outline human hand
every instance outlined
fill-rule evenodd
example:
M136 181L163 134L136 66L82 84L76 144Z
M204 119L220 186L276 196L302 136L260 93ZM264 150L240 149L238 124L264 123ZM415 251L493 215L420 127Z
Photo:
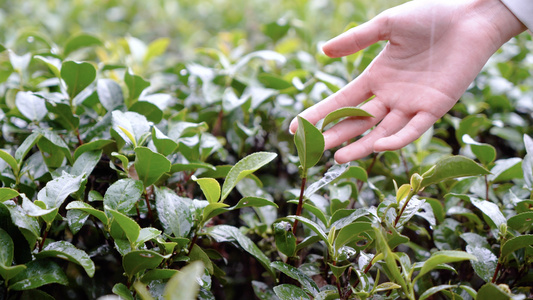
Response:
M492 54L510 38L525 30L525 26L498 0L451 1L447 0L431 1L415 0L385 11L373 19L334 38L326 43L323 48L326 55L336 57L352 54L382 40L389 40L383 50L361 75L337 92L319 103L303 111L300 115L312 123L316 123L330 112L345 106L356 106L373 96L371 100L363 104L361 108L373 115L373 118L349 118L340 122L324 133L326 149L338 146L352 138L359 136L377 124L375 128L355 142L342 148L335 153L335 159L339 164L362 158L372 153L399 149L417 139L441 117L451 109L480 71ZM294 119L290 126L290 131L295 132L298 125Z

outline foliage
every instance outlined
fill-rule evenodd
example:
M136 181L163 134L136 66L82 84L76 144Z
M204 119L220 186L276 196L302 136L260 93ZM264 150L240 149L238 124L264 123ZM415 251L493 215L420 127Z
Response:
M532 296L533 260L533 196L532 84L529 72L531 37L522 34L501 48L453 110L421 138L400 151L380 153L350 164L333 164L331 151L324 151L323 131L344 118L373 117L352 106L333 112L316 126L301 118L295 136L288 134L288 123L300 111L339 89L363 70L380 50L381 44L346 58L330 59L317 52L317 43L341 31L351 21L362 22L392 3L381 1L279 1L277 11L271 1L216 1L224 15L202 1L134 1L136 6L117 0L94 5L93 1L26 1L20 5L8 0L0 9L0 109L2 133L0 147L0 299L36 298L43 299L95 298L112 294L125 299L386 299L435 299L439 297L458 299L522 299Z

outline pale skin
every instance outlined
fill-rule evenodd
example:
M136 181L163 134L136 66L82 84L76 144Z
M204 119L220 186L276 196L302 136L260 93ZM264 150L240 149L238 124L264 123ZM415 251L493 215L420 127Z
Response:
M358 106L375 116L371 118L349 118L339 123L324 133L326 149L336 147L372 129L369 133L336 151L335 162L343 163L362 158L372 153L400 149L418 138L451 109L475 78L489 58L509 39L527 29L499 0L415 0L385 11L371 20L332 39L323 46L324 53L332 58L352 54L380 41L388 41L383 50L363 73L336 93L299 114L312 123L316 123L330 112L346 106ZM296 132L297 122L293 119L289 131ZM363 103L374 95L372 100Z

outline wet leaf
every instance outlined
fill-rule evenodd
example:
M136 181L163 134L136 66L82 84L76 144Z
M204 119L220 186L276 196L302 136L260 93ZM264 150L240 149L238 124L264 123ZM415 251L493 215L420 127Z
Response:
M165 288L164 293L164 300L196 300L200 286L198 284L198 279L202 276L204 269L203 263L200 261L195 261L186 266L180 270L180 272L175 275L170 279Z
M61 267L51 260L46 259L32 260L26 264L26 269L21 272L10 281L9 289L16 291L28 290L35 289L42 286L54 283L64 285L68 285L68 279Z
M40 121L46 116L47 112L45 100L39 97L35 96L32 92L28 91L21 91L17 93L15 102L17 108L23 116L32 121Z
M145 188L147 188L151 185L155 183L162 175L170 171L171 167L171 162L164 156L158 153L154 152L148 148L144 147L136 147L135 150L136 155L135 162L135 170L136 170L140 180L143 182Z
M94 81L96 77L96 71L95 67L91 64L87 62L82 62L80 63L72 61L66 61L62 63L61 72L61 77L67 85L67 89L68 95L71 100Z
M190 232L194 224L193 215L191 211L192 200L190 199L178 196L174 192L167 188L161 188L155 187L155 194L156 208L160 220L166 233L172 233L177 237L186 237Z
M116 210L121 213L126 214L134 207L136 203L140 198L143 192L143 184L141 181L129 178L125 179L121 179L112 184L107 190L104 196L103 203L111 209Z
M506 241L503 245L501 249L500 259L506 259L506 257L515 251L522 248L531 247L533 246L533 235L520 235L522 236L517 236Z
M129 278L140 272L149 269L156 269L165 258L157 252L149 250L134 250L124 255L122 260L124 269Z
M274 236L277 250L282 253L288 257L294 256L296 249L296 245L297 243L296 238L292 231L292 227L289 222L282 221L273 225L274 229Z
M431 257L424 262L421 269L419 273L414 280L415 281L417 280L425 274L436 268L438 265L461 261L466 260L478 260L475 256L466 252L461 251L447 250L442 250L433 253Z
M108 225L109 220L104 212L94 208L90 205L84 202L80 201L74 201L69 203L66 207L67 210L73 210L73 209L82 211L87 213L95 217L101 221L104 225Z
M108 211L114 218L117 223L122 229L131 245L135 245L139 236L141 229L139 225L135 221L124 214L120 212L106 207L106 211Z
M40 252L36 254L36 259L41 259L47 257L54 257L64 259L81 266L84 268L88 276L92 278L95 272L95 266L93 261L92 261L87 253L77 248L69 242L63 241L57 241L49 244Z
M470 159L462 156L451 156L438 161L437 164L424 174L422 174L423 180L421 184L421 188L449 179L461 177L485 175L489 174L490 172Z
M494 228L499 228L501 224L506 224L507 220L497 205L491 202L474 198L470 198L471 203L479 209L488 217L492 224L489 224Z
M281 300L307 299L310 297L302 290L302 289L290 284L281 284L274 287L274 291L277 297Z
M345 164L337 164L331 167L324 175L321 179L308 186L303 195L308 198L317 191L321 188L332 182L347 171L349 167L349 163Z
M530 212L523 212L516 215L512 217L507 220L507 225L512 228L520 232L524 232L529 230L531 227L533 223L533 211L528 211Z
M111 79L99 79L97 82L97 87L96 89L99 100L103 107L108 111L112 111L124 104L124 98L123 94L122 89L119 84L115 81Z
M193 179L200 187L206 199L209 203L217 203L220 198L221 190L220 185L217 180L216 180L212 178L199 178L194 177Z
M347 244L355 240L366 239L369 237L360 234L364 232L373 231L372 224L368 222L355 222L341 228L338 233L335 239L334 247L336 252L342 247Z
M477 275L481 278L486 282L491 282L493 276L495 272L498 260L498 258L488 249L483 247L467 245L465 250L468 253L475 256L478 260L472 260L471 263L473 268Z
M301 285L304 291L312 295L316 295L319 291L317 284L308 276L304 273L298 269L292 266L282 262L278 261L271 263L271 267L298 281Z
M61 176L48 182L44 188L40 190L36 198L44 203L45 203L47 208L59 208L63 203L68 196L73 193L77 191L80 187L81 182L86 174L76 176L65 173L64 172Z
M421 295L420 296L419 300L424 300L430 297L435 294L445 290L449 290L457 288L461 288L465 290L467 290L471 289L471 287L462 285L456 286L458 285L438 285L440 286L435 286L428 289Z

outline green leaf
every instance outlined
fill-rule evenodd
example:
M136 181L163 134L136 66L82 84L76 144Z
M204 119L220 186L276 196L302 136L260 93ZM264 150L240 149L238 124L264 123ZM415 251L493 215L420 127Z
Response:
M167 280L178 273L179 273L179 271L174 269L152 269L154 270L147 271L140 279L141 283L147 284L155 280Z
M494 284L492 283L488 283L484 285L478 290L476 300L483 300L487 299L496 300L507 300L511 299L511 295L510 295L504 291Z
M502 260L506 259L508 255L519 249L533 246L533 235L520 235L522 236L517 236L506 241L503 245L501 249L500 259Z
M170 279L165 288L163 296L165 300L196 300L200 287L198 283L199 278L201 277L204 271L204 264L200 261L194 261L180 270L180 272L175 275Z
M15 190L8 188L0 188L0 202L3 202L8 200L19 196L19 193Z
M249 253L256 258L271 275L274 276L274 272L270 266L270 261L268 257L254 244L252 240L246 236L235 227L227 225L218 225L206 229L209 236L213 237L217 242L231 242L236 241L240 246L244 250Z
M433 253L431 257L424 262L421 269L419 273L413 281L417 280L425 274L436 268L438 265L448 263L456 262L466 260L477 260L477 258L473 255L463 251L445 250L441 250L443 251L438 251Z
M134 300L132 293L127 286L121 283L118 283L113 286L112 291L114 294L120 296L120 298L121 298L128 300Z
M10 213L11 218L14 225L20 229L22 234L23 234L28 242L28 244L33 245L38 237L40 237L40 225L37 219L28 215L23 209L20 205L16 205L13 201L5 201L3 203Z
M69 228L73 235L74 234L78 234L81 229L84 225L90 215L89 213L79 210L68 210L66 214L66 217Z
M222 203L215 202L213 203L209 203L204 207L202 215L203 215L202 222L203 223L207 222L207 221L220 213L223 209L228 207L229 205Z
M102 150L96 150L94 151L89 151L85 152L78 157L74 163L70 172L73 175L84 175L82 174L90 175L100 160L102 156Z
M26 269L10 280L9 285L10 290L18 291L35 289L45 285L55 283L63 285L68 285L68 279L61 267L52 261L45 259L32 260L26 264Z
M468 253L475 256L478 260L472 260L471 263L473 268L477 275L481 278L486 282L490 282L495 272L498 260L496 256L492 251L484 247L469 245L467 245L465 250Z
M149 269L154 269L158 267L165 258L165 257L158 253L154 251L148 250L134 250L124 255L122 261L124 269L128 277L131 277L142 271Z
M257 76L257 79L267 88L269 88L277 90L282 90L287 89L293 87L293 85L289 82L285 80L281 77L271 73L262 73Z
M135 243L137 247L141 246L146 242L156 238L161 235L161 231L155 228L149 227L145 227L140 229L139 235Z
M119 212L126 214L134 207L136 203L140 198L143 192L143 184L141 181L128 178L119 180L112 184L107 190L104 196L104 205L106 205L110 208Z
M193 177L193 180L198 183L206 199L209 203L216 203L220 199L221 189L220 185L217 180L216 180L212 178L199 178Z
M325 233L320 227L318 224L307 218L300 216L295 216L291 215L286 217L289 219L296 220L306 225L312 230L325 242L327 246L331 253L332 246L328 241L327 235Z
M73 114L71 107L67 104L63 103L59 103L48 101L46 103L46 108L49 112L53 113L55 117L54 121L58 122L63 128L67 130L74 131L78 129L80 121L79 117Z
M152 140L158 152L166 156L171 154L178 148L178 144L160 131L156 126L152 126Z
M139 236L141 229L139 225L135 221L124 214L120 212L106 207L106 211L110 212L113 216L115 220L125 233L127 238L131 245L135 245Z
M95 217L101 221L105 226L109 225L109 221L105 213L104 212L94 208L90 205L84 202L80 201L74 201L69 203L66 207L67 210L79 210L87 213Z
M44 188L40 190L37 196L37 199L45 203L47 208L59 208L70 194L75 192L79 190L80 186L85 174L77 176L71 175L64 172L61 176L48 182Z
M4 160L11 168L12 169L14 174L18 174L19 173L19 169L17 161L16 162L15 158L5 151L0 149L0 159Z
M74 155L73 157L75 161L82 154L89 151L93 151L100 150L113 143L115 142L112 140L94 140L89 142L88 142L81 145L74 151Z
M364 232L373 231L372 224L368 222L354 222L340 229L335 240L334 247L336 253L343 246L355 240L367 239L367 236L361 235Z
M348 170L349 164L336 164L331 167L328 170L321 179L308 186L304 193L305 198L310 198L313 194L321 188L325 186L335 180L345 172Z
M59 78L61 77L60 72L61 64L61 60L58 59L54 57L44 57L39 55L35 55L34 58L42 61L46 64L55 77Z
M435 166L421 176L424 178L421 184L421 188L449 179L470 176L488 175L490 172L469 158L461 156L452 156L439 160Z
M316 295L319 291L319 288L315 282L307 275L300 270L292 266L287 264L280 261L276 261L271 263L271 267L298 281L301 285L304 291L312 295Z
M339 119L343 118L366 117L374 117L371 114L359 108L355 107L344 107L339 109L338 109L330 113L325 117L323 122L322 124L321 131L323 131L326 126L331 123Z
M512 217L507 220L507 225L512 228L520 232L524 232L528 231L531 227L533 223L533 211L529 211L527 212L523 212L516 215ZM0 198L0 203L1 201L1 196Z
M147 118L147 120L156 124L160 123L163 117L163 111L156 105L150 102L146 101L138 101L129 107L129 111L136 112L143 115Z
M184 237L188 236L195 223L191 208L192 204L192 200L187 198L181 197L177 195L171 190L167 188L163 188L155 187L155 193L156 209L160 220L166 233L173 233L175 237Z
M211 275L214 274L214 267L212 262L208 255L207 255L201 247L196 244L194 244L192 249L188 256L191 260L192 261L202 261L202 262L206 269Z
M325 146L324 138L320 130L315 127L315 126L305 119L299 116L298 117L298 128L295 134L294 138L294 142L297 148L300 163L303 169L305 174L308 169L316 165L322 156Z
M291 257L295 255L296 249L296 245L297 243L296 238L292 231L292 227L290 223L284 221L277 223L273 224L274 230L274 236L275 240L276 248L287 257Z
M286 300L305 299L309 299L309 297L302 289L290 284L282 284L274 287L274 291L277 297L281 300Z
M98 79L97 84L96 91L100 102L104 108L108 111L112 111L116 109L120 106L124 104L124 98L123 94L122 89L119 84L115 81L111 79Z
M376 237L377 246L376 247L378 251L382 254L385 262L390 279L401 285L405 294L409 295L406 284L404 278L400 272L397 264L395 256L385 238L382 231L384 229L378 224L373 224L373 227Z
M31 149L38 141L42 136L43 135L39 132L34 132L28 136L24 141L17 149L14 157L20 165L22 161Z
M421 295L420 296L419 300L424 300L437 293L445 290L449 290L457 288L461 288L465 290L471 289L471 287L463 285L438 285L440 286L435 286L428 289Z
M171 162L164 156L158 153L154 152L148 148L144 147L136 147L135 150L136 155L135 162L135 168L140 179L144 184L145 188L147 188L151 185L155 183L162 175L170 171L171 166Z
M150 125L147 120L145 116L134 112L122 112L116 110L112 112L112 118L113 128L118 134L125 142L130 143L134 145L139 145L144 135L150 133ZM127 135L126 132L130 132L130 136Z
M13 259L14 255L14 243L11 237L7 232L0 228L0 275L6 282L8 281L26 268L27 267L22 265L16 266L12 266Z
M91 35L84 33L83 33L76 36L72 37L66 42L63 54L66 57L71 53L82 48L90 47L95 46L103 46L103 44L101 40Z
M251 174L277 157L277 154L268 152L256 152L245 157L235 164L228 173L226 178L222 187L222 195L220 201L223 202L238 182L247 176Z
M61 78L66 82L68 95L71 100L94 81L96 77L96 69L92 64L85 62L80 63L72 61L66 61L62 63L61 72Z
M465 144L469 145L471 149L474 154L484 166L487 166L493 162L496 158L496 149L491 145L477 142L473 138L468 135L463 135L462 139Z
M90 258L88 254L72 245L71 243L64 241L57 241L49 244L41 251L35 255L37 259L41 259L47 257L54 257L64 259L71 262L82 266L85 270L88 276L92 278L95 272L95 267L94 263Z
M129 69L125 74L124 81L126 83L129 93L130 104L133 100L137 100L144 89L151 85L150 84L150 83L142 78L142 77L132 74Z
M495 203L490 202L486 200L482 200L471 197L470 199L471 203L479 209L489 218L491 227L495 228L499 228L501 224L506 224L507 220L499 208Z
M19 91L16 96L15 103L17 108L23 116L32 121L40 121L46 116L47 112L45 100L40 97L36 96L30 91Z

